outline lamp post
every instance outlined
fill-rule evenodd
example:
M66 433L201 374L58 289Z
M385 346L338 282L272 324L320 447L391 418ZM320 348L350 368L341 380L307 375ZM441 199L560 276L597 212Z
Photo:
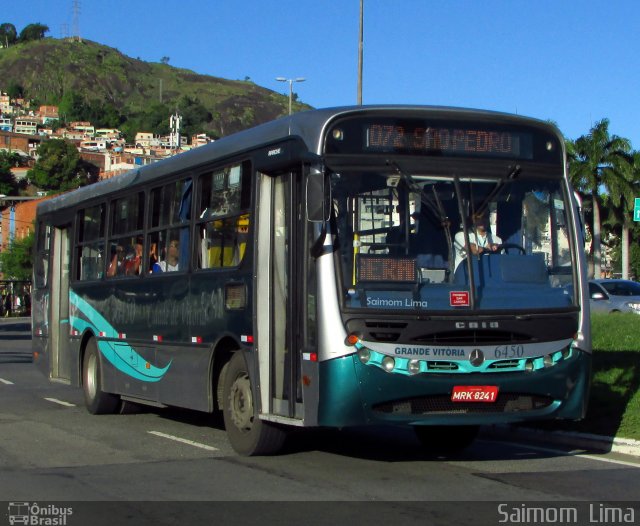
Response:
M304 82L306 79L302 77L298 77L294 79L288 79L284 77L277 77L275 80L282 82L288 82L289 84L289 115L293 114L292 113L292 101L293 89L292 87L294 82Z

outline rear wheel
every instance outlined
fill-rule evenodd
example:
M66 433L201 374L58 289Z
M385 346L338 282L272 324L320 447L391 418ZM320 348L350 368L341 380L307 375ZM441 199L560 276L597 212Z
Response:
M471 445L477 436L479 431L479 426L415 426L414 430L417 437L425 448L436 454L454 454L459 452Z
M92 338L87 342L83 362L83 388L86 407L91 414L110 414L118 412L120 405L120 397L110 393L106 393L102 390L101 369L101 364L96 341Z
M223 412L226 431L233 449L239 454L248 456L255 455L266 455L278 452L282 447L286 434L282 428L259 419L252 392L252 386L245 360L241 352L235 352L227 366L224 374L223 399Z

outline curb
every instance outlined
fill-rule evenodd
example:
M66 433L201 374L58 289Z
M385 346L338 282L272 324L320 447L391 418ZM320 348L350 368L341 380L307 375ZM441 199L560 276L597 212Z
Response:
M481 434L488 437L497 438L503 438L520 439L529 441L563 445L590 451L605 452L613 452L640 457L640 441L632 439L566 431L552 431L509 425L491 425L483 428Z

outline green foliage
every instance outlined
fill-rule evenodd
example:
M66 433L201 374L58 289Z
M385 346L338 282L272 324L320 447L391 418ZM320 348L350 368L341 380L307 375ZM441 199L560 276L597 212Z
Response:
M82 121L84 116L85 108L85 103L83 98L77 91L69 90L64 93L58 105L59 114L65 122Z
M17 195L19 185L10 169L18 164L19 158L17 154L8 152L3 150L4 151L0 151L0 194L9 195Z
M45 37L45 33L49 32L49 27L45 25L38 23L34 23L26 26L20 33L18 40L20 42L27 42L39 40L43 39Z
M19 280L31 280L33 268L32 257L32 250L34 239L33 233L31 233L23 239L19 240L14 239L10 244L8 248L0 252L0 271L2 272L4 279Z
M63 140L49 140L41 143L37 151L38 159L34 166L28 173L28 177L35 185L44 190L55 191L65 191L86 185L89 181L89 171L82 160L76 147L70 142Z
M178 110L182 116L182 127L181 134L189 136L193 134L200 133L202 123L211 123L213 116L197 99L193 99L187 96L183 96L178 103Z
M17 39L17 33L16 29L14 25L10 23L2 23L0 26L0 45L8 47L16 43Z
M7 88L6 91L7 95L14 99L17 98L22 98L24 95L24 88L20 85L16 83L10 83Z

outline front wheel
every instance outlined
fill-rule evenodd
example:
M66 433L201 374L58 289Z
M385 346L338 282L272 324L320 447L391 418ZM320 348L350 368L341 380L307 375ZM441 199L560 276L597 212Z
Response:
M477 436L479 431L479 426L415 426L414 431L417 437L425 448L435 454L453 454L458 453L471 445Z
M91 414L112 414L118 412L120 405L120 397L111 393L107 393L102 390L101 364L96 341L92 338L87 342L83 362L83 388L86 407Z
M283 445L286 434L282 428L268 422L260 420L254 402L251 381L243 354L239 351L234 353L226 368L224 375L223 398L223 414L226 431L233 449L238 453L245 456L274 454L279 451Z

